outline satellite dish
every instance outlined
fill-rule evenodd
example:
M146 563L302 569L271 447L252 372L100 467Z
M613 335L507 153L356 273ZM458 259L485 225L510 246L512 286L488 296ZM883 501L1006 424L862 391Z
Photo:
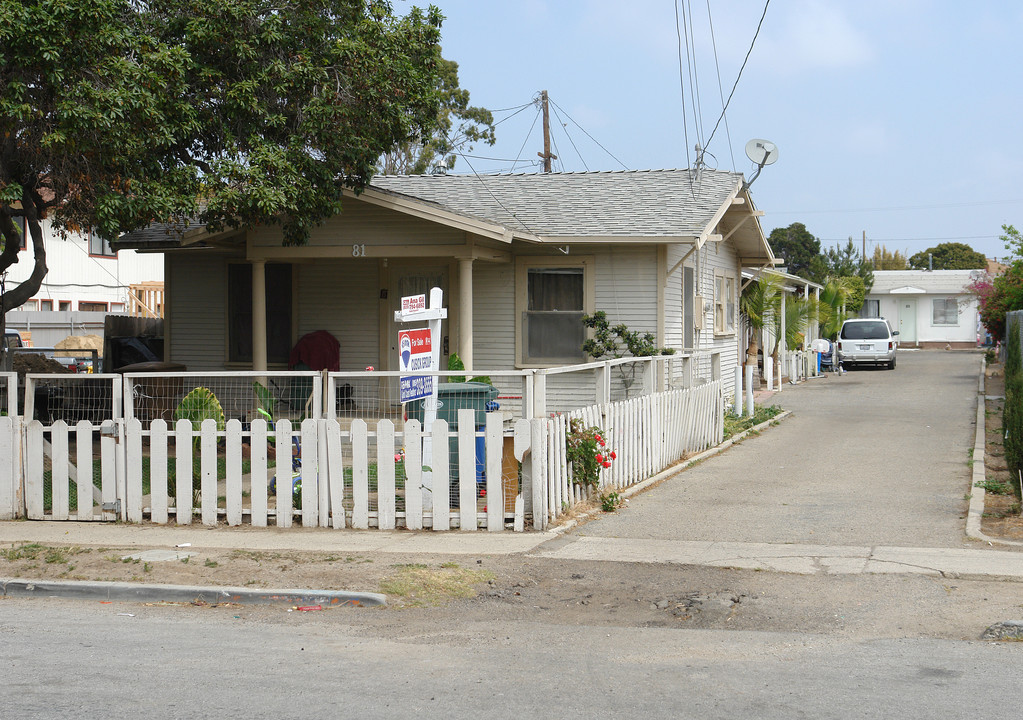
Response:
M761 139L752 139L745 145L745 153L752 162L761 167L775 163L778 158L778 149L776 145L769 141Z

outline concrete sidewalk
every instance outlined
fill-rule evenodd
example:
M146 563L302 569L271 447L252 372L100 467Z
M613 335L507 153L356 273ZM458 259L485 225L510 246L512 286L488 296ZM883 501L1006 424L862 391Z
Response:
M558 548L540 549L532 555L551 559L676 564L801 574L847 575L856 574L919 574L953 578L1015 581L1023 583L1023 554L989 549L831 546L784 544L585 537L581 537Z
M553 533L423 532L393 531L363 531L292 527L288 529L240 527L170 526L65 522L12 521L0 523L0 544L29 543L127 548L172 548L186 546L192 549L243 549L257 551L355 552L411 553L456 555L464 554L507 555L528 552L557 535Z

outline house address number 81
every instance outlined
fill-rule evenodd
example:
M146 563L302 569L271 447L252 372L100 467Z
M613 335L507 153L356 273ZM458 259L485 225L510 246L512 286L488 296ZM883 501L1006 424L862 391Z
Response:
M352 247L352 255L355 257L366 257L366 248L365 244L354 244Z

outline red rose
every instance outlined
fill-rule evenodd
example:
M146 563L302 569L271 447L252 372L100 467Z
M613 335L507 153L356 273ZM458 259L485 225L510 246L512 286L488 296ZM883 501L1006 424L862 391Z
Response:
M602 463L604 462L604 458L602 454L598 453L597 455L596 453L595 459L597 463Z
M610 454L611 459L613 460L617 458L616 454L613 450Z
M607 463L606 461L603 465L604 468L610 468L611 464L609 461Z

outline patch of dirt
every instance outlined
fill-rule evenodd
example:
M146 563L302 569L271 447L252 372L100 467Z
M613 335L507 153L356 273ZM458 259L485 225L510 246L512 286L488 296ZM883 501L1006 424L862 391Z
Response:
M1014 483L1019 483L1019 478L1012 475L1007 468L1004 455L1002 419L1004 399L988 399L985 408L985 467L986 479L990 484L984 498L984 513L981 525L983 532L990 537L1011 540L1023 540L1023 517L1020 513L1020 504L1016 496L1009 488ZM990 397L1004 397L1004 366L997 364L987 367L985 382L985 396ZM1005 486L1007 493L997 493L990 490L992 486Z
M34 374L43 373L49 374L58 373L69 373L70 371L58 361L48 358L38 353L18 353L13 356L12 363L13 371L21 377L30 373Z

